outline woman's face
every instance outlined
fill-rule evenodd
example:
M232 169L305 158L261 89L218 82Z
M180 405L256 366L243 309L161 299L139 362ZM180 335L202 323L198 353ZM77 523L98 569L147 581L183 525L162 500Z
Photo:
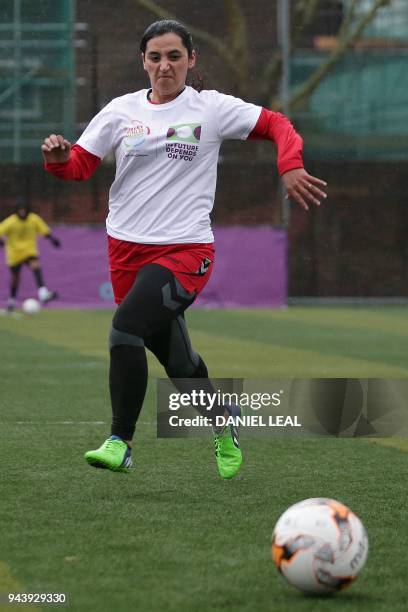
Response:
M184 87L188 69L194 67L196 58L194 50L191 58L188 56L188 52L181 39L176 33L167 33L166 34L150 39L147 44L145 54L142 54L143 66L149 76L152 89L152 100L159 102L167 102L175 98Z

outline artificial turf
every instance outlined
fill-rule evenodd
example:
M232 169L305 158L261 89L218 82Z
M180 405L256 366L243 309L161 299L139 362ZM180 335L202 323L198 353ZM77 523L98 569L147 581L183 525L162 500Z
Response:
M245 439L243 468L238 478L224 482L217 476L211 439L156 439L154 381L149 387L133 451L135 468L130 475L92 469L83 461L83 452L100 444L109 429L106 338L111 314L106 311L47 311L32 318L0 318L1 505L0 591L66 592L70 610L113 610L210 612L317 611L406 610L407 524L405 520L407 503L408 446L405 439L320 439L298 440ZM405 309L337 309L294 308L280 311L191 311L188 316L194 345L207 361L213 375L255 378L294 377L407 377L408 313ZM273 526L285 508L303 498L316 496L333 497L351 506L367 527L371 547L366 569L350 589L331 598L305 597L284 583L270 560L270 537ZM150 359L151 378L164 375L160 367Z

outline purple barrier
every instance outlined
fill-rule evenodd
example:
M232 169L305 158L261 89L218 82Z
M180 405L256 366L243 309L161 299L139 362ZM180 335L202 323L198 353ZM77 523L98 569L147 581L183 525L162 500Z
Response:
M196 303L198 307L234 308L239 307L280 307L287 303L287 271L286 260L287 238L285 231L266 226L247 227L239 226L214 228L216 255L216 260L212 277Z
M232 226L215 228L216 262L212 276L207 286L195 303L196 307L208 308L261 307L279 307L285 304L287 295L286 270L286 253L287 241L285 232L266 226L250 227ZM109 279L105 228L79 227L54 227L54 233L61 239L62 249L56 249L45 239L38 240L46 285L59 293L60 299L48 306L55 308L97 308L114 306ZM18 298L36 297L36 288L30 271L24 267ZM8 293L8 272L4 260L4 253L0 251L0 307L4 306Z

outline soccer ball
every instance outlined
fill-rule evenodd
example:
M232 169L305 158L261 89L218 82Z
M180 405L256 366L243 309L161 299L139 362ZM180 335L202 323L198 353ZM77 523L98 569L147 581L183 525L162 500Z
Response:
M304 592L313 593L328 593L337 591L350 585L356 578L365 564L368 552L368 538L362 522L348 507L335 500L323 498L311 498L297 503L286 510L279 519L272 534L272 558L282 576L292 585Z
M24 313L31 315L38 313L41 309L41 305L39 301L35 299L31 298L25 300L22 304L22 309Z

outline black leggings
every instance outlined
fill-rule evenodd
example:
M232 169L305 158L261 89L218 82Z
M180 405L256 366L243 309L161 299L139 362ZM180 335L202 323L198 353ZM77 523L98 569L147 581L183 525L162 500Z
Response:
M44 286L44 283L42 271L39 261L38 257L31 256L22 262L9 268L11 277L10 280L10 298L16 298L20 283L21 269L24 264L28 266L31 270L33 274L38 288Z
M127 440L132 439L145 396L148 374L145 347L152 351L181 392L189 392L188 383L185 379L203 379L199 387L212 394L214 390L208 378L207 369L202 359L192 348L184 318L184 311L194 302L195 294L189 294L176 279L170 270L157 264L148 264L139 271L135 283L114 315L110 336L110 369L109 380L113 415L111 433ZM211 417L224 413L223 407L216 407Z

